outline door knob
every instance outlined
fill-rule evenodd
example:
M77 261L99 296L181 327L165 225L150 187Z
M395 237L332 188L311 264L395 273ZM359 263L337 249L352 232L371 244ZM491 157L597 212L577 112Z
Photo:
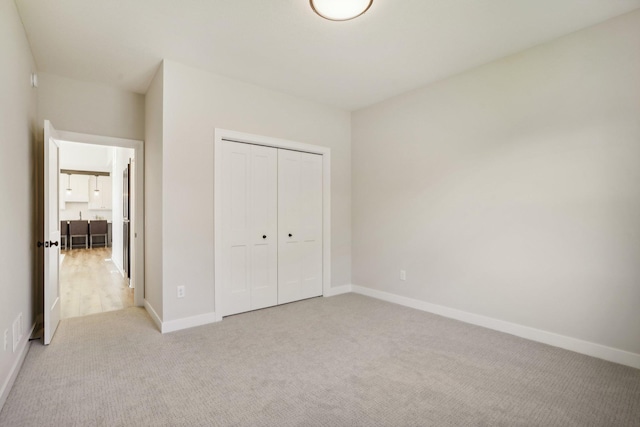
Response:
M268 237L265 235L262 236L264 240L265 239Z
M60 245L59 244L59 242L48 241L42 242L38 241L37 243L37 247L39 248L43 246L46 248L47 248Z
M290 233L287 235L290 237L294 236Z

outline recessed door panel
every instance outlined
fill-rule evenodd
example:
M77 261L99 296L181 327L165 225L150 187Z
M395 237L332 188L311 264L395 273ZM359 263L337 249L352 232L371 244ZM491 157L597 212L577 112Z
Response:
M300 233L303 240L301 250L301 275L301 298L309 298L322 294L322 160L321 156L304 153L301 156L301 184L304 189L301 193Z
M277 260L278 255L277 238L277 199L278 195L277 182L277 152L275 148L250 145L251 155L250 176L251 174L250 197L251 203L250 214L251 232L250 239L252 248L251 285L251 310L272 306L277 304L278 281Z
M230 274L230 292L233 294L244 293L248 291L248 285L247 287L248 278L247 247L243 245L244 246L237 246L231 247L230 265L231 269Z
M243 145L224 142L222 156L224 157L222 178L223 182L223 204L222 209L224 226L222 231L224 245L222 253L222 286L224 294L223 316L249 310L250 306L250 291L248 286L249 262L247 253L249 249L246 237L248 233L247 214L248 216L247 191L249 176L249 147Z
M278 212L279 234L278 259L278 304L322 295L322 156L286 150L279 150L278 189Z
M270 221L273 221L272 204L272 199L275 193L277 198L277 193L273 191L270 187L276 183L272 182L271 175L273 175L273 161L269 154L275 154L268 152L260 152L259 147L252 147L251 159L252 161L252 188L253 192L252 199L252 225L254 229L268 231L270 226Z
M248 208L247 204L248 190L247 186L248 182L249 154L248 150L233 150L230 154L231 158L230 171L231 188L230 195L230 224L233 231L234 237L236 237L236 233L240 233L240 237L244 237L244 233L247 227L247 220Z
M252 280L252 290L259 290L270 286L269 279L269 274L270 270L269 265L269 249L268 245L254 245L252 248L253 275Z
M228 141L223 141L222 202L223 241L222 262L223 316L265 307L277 304L277 151L273 148L256 146Z

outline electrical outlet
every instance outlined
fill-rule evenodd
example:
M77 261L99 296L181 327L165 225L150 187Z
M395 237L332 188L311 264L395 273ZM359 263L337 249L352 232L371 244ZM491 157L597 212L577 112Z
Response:
M185 295L185 286L178 286L177 289L177 297L179 298L183 298Z
M9 331L7 328L4 332L4 344L3 348L5 352L6 351L8 347L8 335Z
M400 280L405 281L406 281L406 270L400 270Z

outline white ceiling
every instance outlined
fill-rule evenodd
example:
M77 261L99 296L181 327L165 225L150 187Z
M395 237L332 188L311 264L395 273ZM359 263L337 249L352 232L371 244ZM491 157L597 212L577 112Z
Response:
M64 169L90 171L111 172L113 156L113 147L88 144L76 143L64 141L59 141L60 145L60 169Z
M640 0L375 0L370 10L358 19L344 22L327 21L314 14L305 0L16 0L40 71L85 81L98 82L144 94L161 59L165 58L251 83L349 110L353 110L536 45L640 7Z

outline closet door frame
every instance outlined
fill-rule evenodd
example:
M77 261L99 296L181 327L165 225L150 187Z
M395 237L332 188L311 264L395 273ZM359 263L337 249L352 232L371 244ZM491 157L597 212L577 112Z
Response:
M223 247L222 236L222 159L223 141L237 142L322 155L323 190L322 199L323 206L322 221L322 232L323 246L322 250L323 274L322 282L323 296L329 296L331 284L331 205L330 148L326 147L292 141L223 129L216 128L214 135L214 264L214 304L216 321L222 320L223 296L223 289L221 281L222 263L221 251Z

